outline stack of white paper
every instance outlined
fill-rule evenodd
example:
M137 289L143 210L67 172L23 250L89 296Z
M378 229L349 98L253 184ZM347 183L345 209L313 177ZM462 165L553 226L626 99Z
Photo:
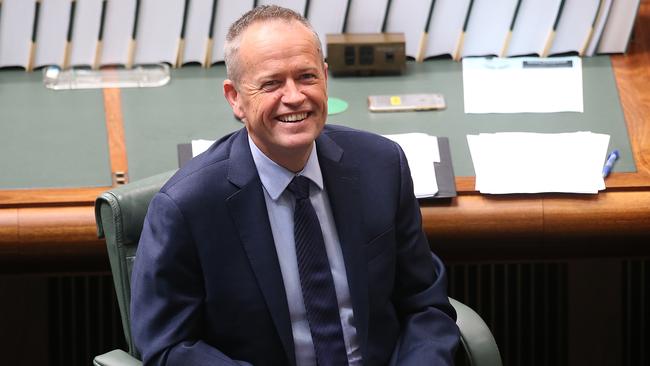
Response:
M527 112L538 113L561 112L583 112L582 66L580 57L545 58L524 57L511 59L497 58L463 58L463 84L465 113L523 113Z
M605 188L602 170L609 142L609 135L584 132L550 134L510 132L492 134L468 135L467 137L476 176L476 189L482 193L500 194L515 193L563 192L574 193L597 193Z
M423 133L408 133L404 134L383 135L394 141L400 145L406 156L411 172L412 179L414 184L414 193L417 198L432 197L438 192L438 187L435 172L434 162L440 162L439 150L438 146L437 137L428 135Z

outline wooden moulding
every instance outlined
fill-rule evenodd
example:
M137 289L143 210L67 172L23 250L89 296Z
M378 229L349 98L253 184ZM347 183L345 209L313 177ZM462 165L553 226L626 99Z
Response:
M587 238L595 236L628 237L650 237L650 190L644 191L608 191L593 195L551 194L488 196L480 195L463 195L447 204L423 204L421 209L423 216L423 227L428 236L461 239L516 239L537 238L548 240L567 238Z
M10 208L8 209L0 209L0 255L5 256L17 255L19 251L18 240L19 237L18 232L18 210L14 208Z
M51 243L74 242L85 242L97 240L94 212L93 206L70 206L72 207L40 208L18 208L19 238L21 243L33 243L46 242Z
M421 207L423 218L423 227L428 236L434 238L466 239L475 240L490 238L514 239L531 238L540 238L543 233L543 210L542 199L537 196L516 195L516 199L513 199L513 195L503 196L488 196L477 194L462 194L447 205L428 204L424 203Z
M579 196L553 197L544 199L544 235L550 239L563 239L576 237L583 238L600 238L604 237L628 239L646 237L650 240L650 190L646 191L634 191L602 192L598 195L588 196ZM650 254L650 246L647 253Z
M67 205L92 205L95 199L102 193L110 189L111 187L106 186L104 187L61 188L33 189L0 190L0 209L4 208L27 207L39 207L51 205Z
M0 209L0 253L2 253L2 260L32 260L45 259L49 261L55 261L65 257L88 257L105 256L105 246L104 241L97 238L94 215L94 210L92 206L72 206L70 207L10 208Z
M650 201L650 189L629 191L624 190L602 192L596 195L550 194L490 196L475 194L463 194L448 203L423 203L421 209L423 216L423 226L433 250L449 259L480 260L494 258L501 260L529 258L541 259L548 258L567 258L575 256L650 256Z

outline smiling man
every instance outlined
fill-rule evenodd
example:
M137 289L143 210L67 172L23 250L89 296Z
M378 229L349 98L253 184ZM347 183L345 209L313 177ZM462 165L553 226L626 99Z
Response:
M317 35L305 19L293 11L275 6L260 6L242 16L229 30L225 50L228 79L223 82L224 95L246 127L217 141L209 150L192 160L163 186L150 205L133 269L131 317L133 337L146 365L451 365L458 340L454 311L447 300L444 265L432 254L422 230L420 213L404 154L395 143L374 134L325 124L327 113L327 69Z

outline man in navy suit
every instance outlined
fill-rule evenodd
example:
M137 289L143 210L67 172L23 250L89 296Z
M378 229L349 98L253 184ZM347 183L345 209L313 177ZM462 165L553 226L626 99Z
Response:
M339 126L325 126L327 111L327 71L318 37L305 19L293 11L274 6L261 6L247 13L230 27L225 49L228 78L223 84L224 94L236 116L244 122L245 128L222 138L173 176L151 201L133 268L131 313L132 335L146 365L451 365L458 338L454 311L447 300L445 270L439 259L431 253L421 227L421 218L405 156L397 144L376 135ZM298 194L288 188L297 177L307 177L309 206L316 215L325 254L320 256L329 266L325 276L331 285L336 321L318 326L313 315L313 296L305 296L302 254L296 248L301 240L295 232ZM330 341L338 345L342 359L321 350ZM323 327L337 336L322 337Z

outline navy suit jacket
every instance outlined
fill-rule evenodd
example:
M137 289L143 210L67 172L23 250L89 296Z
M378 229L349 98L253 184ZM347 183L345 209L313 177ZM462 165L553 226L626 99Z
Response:
M268 217L262 186L251 155L246 130L242 129L217 141L208 151L193 159L167 182L151 202L138 248L132 276L131 324L133 337L146 365L233 365L249 363L253 365L295 365L294 348L287 300ZM342 250L364 365L451 365L458 340L455 313L448 301L444 268L437 257L432 255L421 227L421 218L405 156L398 145L380 136L343 127L327 125L315 143Z

